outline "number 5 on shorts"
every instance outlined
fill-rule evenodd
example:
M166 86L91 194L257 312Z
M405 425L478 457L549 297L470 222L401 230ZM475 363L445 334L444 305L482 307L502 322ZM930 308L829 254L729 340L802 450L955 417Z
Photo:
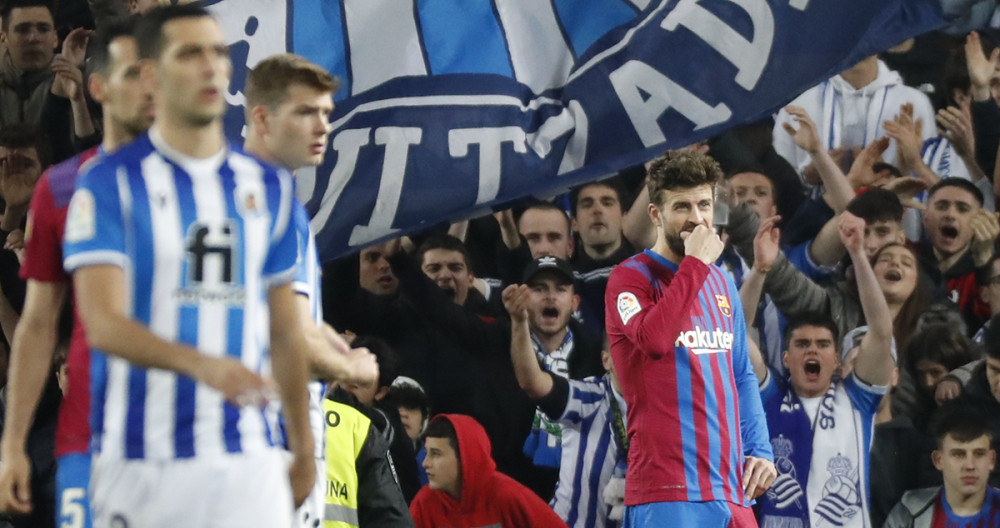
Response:
M90 524L88 521L87 510L86 491L84 488L76 487L64 489L61 498L59 528L89 528Z

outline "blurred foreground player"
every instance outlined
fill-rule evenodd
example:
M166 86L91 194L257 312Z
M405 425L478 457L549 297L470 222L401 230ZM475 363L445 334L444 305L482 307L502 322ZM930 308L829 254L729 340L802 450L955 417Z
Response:
M89 160L114 152L146 130L153 121L152 92L139 82L138 52L134 35L134 19L123 19L104 26L91 39L88 66L88 87L93 98L102 105L104 138L101 145L52 167L41 179L33 194L25 244L25 260L20 273L27 281L26 301L14 338L8 387L5 429L0 448L0 508L7 512L27 513L33 509L33 497L29 486L30 464L25 452L26 435L53 359L60 314L68 292L70 279L62 267L62 242L67 210L79 170L85 169ZM75 316L67 363L69 383L60 410L56 449L58 459L56 499L58 523L85 528L91 527L88 487L90 479L89 374L89 354L79 317Z
M157 119L149 132L93 166L79 181L68 211L64 249L66 270L72 271L77 300L92 354L92 415L94 456L91 489L95 526L175 527L180 526L291 526L293 502L301 503L311 490L315 475L312 437L309 433L305 363L299 351L306 349L291 285L295 267L297 238L292 225L293 185L289 175L258 162L225 141L221 123L232 65L221 28L204 8L191 4L156 8L144 16L137 32L142 82L152 82ZM272 372L280 389L292 464L277 444L274 417L265 407L273 391L265 376Z
M281 54L269 57L258 63L248 76L245 91L247 102L246 119L248 130L245 148L247 152L292 172L306 166L315 166L321 163L326 150L329 128L329 115L333 108L333 94L338 86L335 79L326 71L302 57L290 54ZM319 285L319 261L307 214L301 203L296 200L293 206L292 220L298 243L295 278L293 284L301 329L309 345L305 352L311 379L309 386L309 411L317 478L312 493L296 514L300 527L310 528L319 526L324 517L327 484L324 454L325 425L323 403L326 388L324 382L335 381L367 384L377 382L378 370L375 356L363 348L353 349L323 322Z

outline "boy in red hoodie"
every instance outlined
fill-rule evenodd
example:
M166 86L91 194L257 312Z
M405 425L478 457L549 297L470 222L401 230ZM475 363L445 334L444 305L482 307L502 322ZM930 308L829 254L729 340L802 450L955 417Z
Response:
M441 414L432 419L425 433L426 458L423 462L429 481L417 494L410 506L410 512L418 528L496 526L501 528L562 527L567 526L551 508L529 489L496 470L496 466L490 455L491 445L483 427L470 416L452 414Z

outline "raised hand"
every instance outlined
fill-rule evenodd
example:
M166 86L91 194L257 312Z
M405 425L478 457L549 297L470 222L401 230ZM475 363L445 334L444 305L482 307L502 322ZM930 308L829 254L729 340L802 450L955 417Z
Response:
M874 172L872 168L874 164L882 159L882 154L888 147L890 139L887 137L883 137L869 143L854 159L850 169L846 176L852 187L857 190L858 189L872 185L877 180L877 176Z
M893 120L882 122L888 136L897 141L899 166L902 172L913 172L922 163L921 154L923 143L922 131L923 127L922 117L914 120L912 103L904 103Z
M946 138L954 147L959 156L966 158L975 154L975 135L973 129L970 106L967 101L959 107L952 106L939 110L936 115L936 121L941 136Z
M999 213L993 213L981 208L974 213L969 222L969 225L973 233L972 239L970 245L970 249L976 262L985 262L992 256L993 250L993 246L1000 232L1000 221L998 221Z
M928 188L928 183L919 178L905 177L899 177L891 180L885 184L884 188L895 193L904 207L916 208L921 210L926 209L924 205L916 200L916 196Z
M1000 48L993 50L989 58L985 56L979 34L974 30L967 36L964 47L967 69L970 77L972 94L975 100L980 101L989 99L990 95L989 85L992 78L1000 66Z
M526 321L528 316L527 307L530 300L530 288L526 285L519 285L515 284L509 286L504 289L501 296L504 306L510 315L512 322L518 323L522 323Z
M724 244L716 232L711 228L703 224L699 224L691 233L682 232L681 237L684 241L685 255L697 258L707 265L711 265L718 259L724 247Z
M51 66L55 76L52 84L51 93L58 96L67 98L72 100L83 96L83 74L79 67L72 63L72 60L61 54L54 57Z
M86 57L86 51L89 40L94 31L80 27L73 30L67 35L63 42L60 54L70 60L72 64L79 68L83 68Z
M769 270L773 265L780 250L779 242L780 240L780 229L776 227L777 222L782 218L779 216L773 216L763 221L760 225L754 239L754 266Z
M791 105L785 107L785 111L799 124L797 131L790 123L786 122L782 123L784 129L792 138L796 145L811 154L815 153L821 148L821 144L818 132L815 124L808 114L802 107Z
M864 247L864 237L865 221L849 212L845 212L841 214L838 227L841 241L851 255L859 255L864 256L865 252Z

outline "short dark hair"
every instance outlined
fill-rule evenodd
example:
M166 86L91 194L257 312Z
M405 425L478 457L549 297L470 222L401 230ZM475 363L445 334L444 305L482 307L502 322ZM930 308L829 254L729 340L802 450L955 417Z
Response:
M446 234L440 234L436 235L432 235L421 244L417 252L418 258L418 262L422 267L424 255L427 251L437 249L451 251L456 251L461 253L467 267L471 267L471 260L469 252L464 243L456 237Z
M197 4L191 3L187 4L177 4L158 6L141 17L136 32L139 56L143 59L157 59L165 45L165 37L163 31L164 26L171 21L184 18L195 18L212 17L208 10Z
M655 205L663 204L664 192L681 189L690 189L704 185L710 185L713 189L717 182L722 179L723 173L718 163L708 155L689 149L670 150L662 156L652 161L647 172L646 184L648 189L651 202Z
M742 174L758 174L764 177L770 186L773 200L777 203L777 194L778 190L774 181L762 166L752 163L744 163L737 166L725 174L725 180L730 181L736 176Z
M815 312L806 312L789 318L786 326L785 339L786 347L791 340L792 333L799 328L806 326L812 326L826 328L831 332L834 342L835 349L839 351L840 345L839 340L840 338L838 329L832 317L827 315Z
M1000 313L991 317L984 335L984 349L985 355L996 360L1000 360Z
M451 421L446 416L438 415L431 419L423 435L424 438L444 438L448 439L450 447L455 451L457 460L461 460L460 450L456 431Z
M559 212L566 221L566 226L567 234L571 234L572 228L571 220L564 210L564 209L551 202L540 200L535 200L530 202L518 216L516 220L516 224L519 231L520 220L528 210L551 211Z
M733 166L725 172L725 179L728 180L738 174L749 173L762 174L770 180L770 177L763 166L757 163L751 162L743 162Z
M624 213L624 190L614 177L599 181L592 182L577 186L571 189L570 194L570 209L574 218L577 214L577 210L579 195L582 190L588 187L598 186L608 188L615 192L617 198L619 203L619 207Z
M879 161L872 164L872 172L877 173L884 171L888 171L894 178L898 178L903 176L903 175L899 168L891 164L887 163L883 161Z
M932 201L934 194L939 190L946 187L954 187L965 190L974 196L980 207L984 204L984 197L982 191L971 182L965 179L956 177L943 179L931 187L928 191L927 198L929 204Z
M410 409L415 409L420 411L425 419L428 417L430 410L430 404L429 399L425 392L415 385L407 384L394 384L390 387L389 398L393 405Z
M904 209L898 197L894 192L879 187L871 187L857 195L847 204L846 209L852 214L862 219L868 224L885 221L900 223L903 217Z
M2 31L7 32L9 29L11 14L14 9L22 9L40 7L47 9L54 19L52 2L45 0L8 0L0 4L0 17L2 17Z
M52 163L52 152L49 139L37 129L24 124L13 124L5 127L0 131L0 147L11 149L17 149L34 148L38 156L42 171Z
M106 75L110 73L111 59L109 47L116 39L123 37L134 37L138 18L133 16L117 17L106 23L100 25L91 38L88 45L88 57L86 62L87 76L98 74Z
M906 368L916 380L917 366L920 361L925 360L941 364L949 371L959 367L971 361L969 350L971 343L965 335L948 325L940 324L932 324L913 335L909 341L904 355Z
M993 434L985 415L976 408L951 402L940 407L935 413L931 428L934 433L938 449L942 448L945 437L950 435L955 441L966 443L986 435L992 442Z
M351 344L352 348L367 348L376 358L379 369L378 388L390 386L394 379L396 379L399 360L398 356L392 347L384 340L378 337L372 336L358 336Z

